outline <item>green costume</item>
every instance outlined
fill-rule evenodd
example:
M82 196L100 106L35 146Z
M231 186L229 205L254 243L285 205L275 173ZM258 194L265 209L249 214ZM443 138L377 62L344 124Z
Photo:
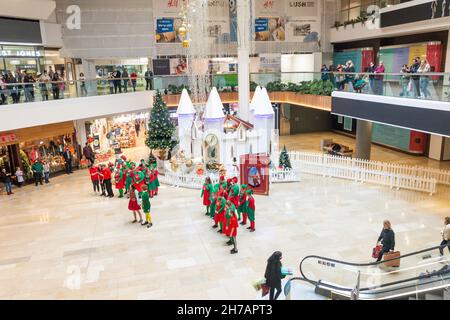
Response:
M44 169L42 163L40 162L35 162L32 166L32 171L38 173L42 173Z
M132 173L131 169L127 169L129 170L126 170L126 174L125 189L125 193L128 193L130 187L132 183Z
M248 197L246 203L246 210L248 217L251 222L254 222L255 220L255 204L253 196L252 198L253 191L251 190L247 190L247 193Z
M247 186L246 184L242 184L241 187L241 191L239 194L239 202L238 210L238 215L239 221L241 218L241 214L244 212L246 212L246 205L247 197L246 190Z
M218 192L219 188L217 184L213 187L212 186L212 191L210 194L210 198L211 204L209 209L209 213L211 218L214 218L215 213L216 209L216 195Z
M144 213L149 213L151 209L150 197L148 193L149 192L144 191L141 196L142 204L142 209Z

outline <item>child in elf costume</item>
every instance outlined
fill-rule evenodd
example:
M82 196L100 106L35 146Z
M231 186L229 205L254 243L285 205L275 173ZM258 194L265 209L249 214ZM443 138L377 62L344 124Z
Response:
M209 210L210 214L210 218L214 218L215 216L216 208L216 204L218 197L218 190L219 188L217 184L213 187L212 186L212 191L210 195L210 200L211 204Z
M206 208L206 212L205 215L210 215L210 212L209 212L211 204L211 201L210 196L211 198L212 185L210 177L206 177L205 180L205 182L202 188L201 196L203 199L203 204Z
M253 190L249 189L251 190L247 190L247 214L250 221L250 227L246 228L253 232L255 231L255 201L253 195Z
M158 189L160 185L158 177L159 173L157 169L157 165L155 162L153 165L155 177L155 189L154 196L157 196L158 194Z
M238 213L238 217L240 221L242 217L242 213L246 214L246 205L247 195L246 190L247 186L246 184L242 184L241 186L241 190L239 194L239 200Z
M225 233L225 228L224 224L225 216L226 205L226 201L224 197L219 195L218 199L216 203L216 214L214 218L215 224L212 228L217 228L219 224L221 226L220 227L218 231L220 233Z
M147 168L144 172L145 176L145 182L144 186L147 186L147 192L149 193L150 197L152 197L151 192L151 185L152 173L150 169L151 168Z
M125 173L120 164L118 164L116 168L115 179L115 186L119 191L119 198L123 198L123 190L125 186L125 181L126 177Z
M233 244L233 249L229 253L234 254L238 253L237 246L237 238L238 218L235 206L234 205L231 201L227 201L227 215L229 215L229 227L228 234L227 234L230 238L231 239L227 242L227 246Z
M140 193L142 192L142 188L145 183L145 173L139 170L135 170L133 176L133 185L138 192Z
M152 221L150 213L151 208L150 197L149 193L148 192L148 188L145 184L143 187L143 191L141 196L142 202L142 209L145 215L146 219L145 223L141 224L143 225L147 225L147 229L148 228L152 227Z
M127 165L126 177L125 184L125 194L129 193L130 187L133 181L134 169L134 163L129 162Z
M152 199L155 193L155 187L156 189L155 182L155 176L153 167L150 167L149 170L150 179L149 188L149 194Z
M240 191L239 189L239 185L237 184L238 180L235 176L231 181L229 194L228 198L234 205L237 209L239 206L239 195Z
M137 219L136 213L138 213L140 218L139 223L142 223L142 216L140 210L141 210L141 206L139 204L140 199L139 198L139 194L137 190L135 189L134 185L131 185L130 190L130 201L129 199L128 209L133 212L134 218L135 219L131 222L134 223L138 222Z

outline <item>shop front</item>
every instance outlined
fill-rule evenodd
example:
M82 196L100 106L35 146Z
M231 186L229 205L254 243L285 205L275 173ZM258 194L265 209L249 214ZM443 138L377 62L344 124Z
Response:
M65 168L65 163L62 154L67 147L73 153L73 166L78 166L78 152L76 147L75 132L73 122L60 123L22 129L5 132L0 132L0 168L4 168L13 175L19 166L24 173L26 179L32 179L31 166L36 160L45 161L50 164L50 173L56 173L63 172Z
M109 161L114 157L118 157L122 154L122 150L137 147L137 139L145 136L147 126L148 113L136 113L113 117L96 119L85 123L86 129L87 139L95 153L96 161L101 162L105 162Z

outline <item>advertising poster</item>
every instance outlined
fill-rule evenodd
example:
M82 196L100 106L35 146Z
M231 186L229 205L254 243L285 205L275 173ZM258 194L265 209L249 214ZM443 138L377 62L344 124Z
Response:
M177 43L182 41L180 36L177 30L181 27L182 23L181 19L177 18L157 18L156 21L156 32L155 37L156 43Z
M259 69L263 72L281 72L281 55L279 54L260 54L260 60Z
M154 59L152 60L153 66L153 72L155 76L158 75L170 75L171 73L170 60L168 59Z
M254 31L254 35L253 37L255 41L285 41L285 28L286 22L284 18L278 17L261 17L255 19Z
M241 184L247 184L248 187L253 190L254 194L263 195L269 195L269 175L270 177L269 166L270 158L264 154L246 154L240 156L240 178Z
M170 74L173 75L182 75L186 74L188 69L187 64L186 58L177 58L173 59L169 59L170 70Z
M290 17L288 20L286 27L286 40L292 42L310 42L319 41L319 37L320 25L319 21L315 19L302 19Z

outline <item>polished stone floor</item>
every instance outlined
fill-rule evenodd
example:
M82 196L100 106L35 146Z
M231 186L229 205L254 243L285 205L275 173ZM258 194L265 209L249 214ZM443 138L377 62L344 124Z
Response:
M239 228L237 255L230 255L225 238L211 228L212 221L204 216L199 191L162 186L159 195L152 203L153 226L150 230L132 223L127 199L106 199L93 193L87 170L80 170L69 176L64 175L52 179L49 185L24 187L11 196L0 196L0 299L254 299L258 296L251 284L263 276L267 259L274 250L283 251L283 264L294 269L294 275L298 275L298 264L305 255L314 254L355 262L372 262L370 255L384 219L389 218L397 235L397 248L404 253L439 244L443 217L450 215L450 190L440 187L438 195L430 196L425 194L308 175L302 175L300 183L272 184L269 196L256 196L256 233L251 233L244 228ZM338 281L353 281L355 274L347 270L331 273L314 264L307 269L314 275ZM284 139L288 145L302 150L314 147L322 135ZM137 148L124 150L128 157L137 160L146 156L148 150L139 138ZM306 294L303 287L294 297L307 299L314 294ZM390 278L397 279L403 276L394 274Z
M355 150L355 144L356 142L354 138L333 132L314 132L280 137L280 146L286 145L288 150L292 150L316 152L320 152L320 141L323 139L333 139L333 141L349 146L351 149ZM381 146L372 144L371 160L402 164L413 166L421 166L438 168L446 170L450 170L450 161L438 161L422 156L411 155L388 148Z

